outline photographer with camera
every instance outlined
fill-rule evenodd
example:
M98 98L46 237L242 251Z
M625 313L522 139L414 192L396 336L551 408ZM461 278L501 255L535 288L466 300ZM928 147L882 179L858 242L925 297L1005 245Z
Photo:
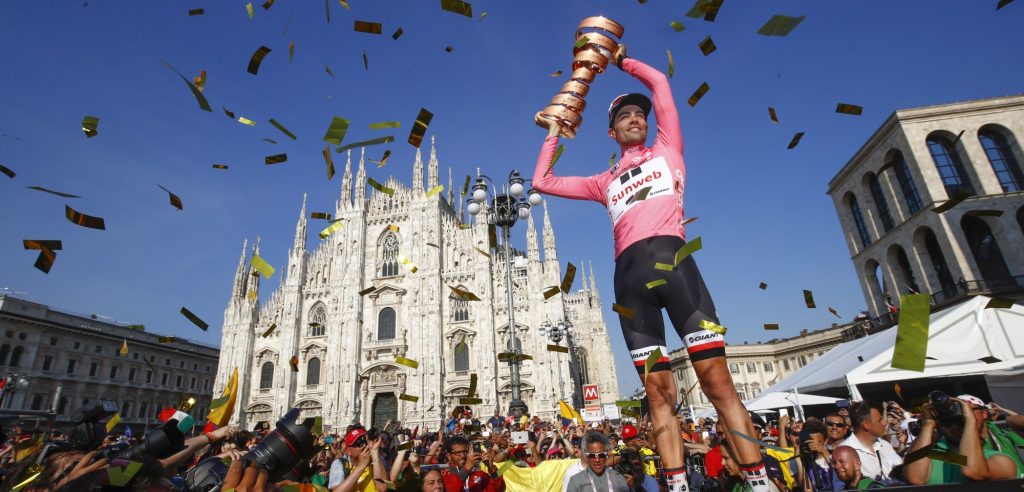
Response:
M885 425L882 408L878 403L870 401L854 402L849 409L854 434L841 443L858 451L861 462L861 472L866 477L883 481L890 480L890 474L893 468L903 463L903 461L886 439Z
M380 457L380 439L378 435L371 441L370 436L366 429L360 425L352 425L346 433L344 440L342 478L341 484L331 490L334 492L383 492L387 489L385 483L388 477Z
M965 464L960 465L926 456L907 464L904 471L907 482L917 485L929 484L962 483L969 481L1000 480L1020 477L1024 471L1007 452L998 448L999 444L989 433L987 408L979 398L966 394L951 398L939 391L933 391L929 396L929 402L924 404L919 419L921 423L921 433L912 446L910 453L929 447L933 452L962 455L966 460ZM936 428L940 437L934 442Z
M833 470L831 464L831 454L826 447L826 437L827 431L824 424L815 418L808 418L798 436L799 441L795 447L798 451L796 463L798 468L797 479L797 487L806 492L810 491L819 492L833 490Z

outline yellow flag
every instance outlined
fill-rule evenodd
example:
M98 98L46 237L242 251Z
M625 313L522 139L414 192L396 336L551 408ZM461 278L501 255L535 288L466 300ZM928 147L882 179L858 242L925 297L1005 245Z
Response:
M17 450L15 454L15 461L17 462L28 457L43 447L43 438L45 434L39 433L32 440L23 442L14 446Z
M233 413L237 394L238 380L238 370L236 366L227 384L221 397L213 401L211 405L211 409L206 420L213 423L219 427L222 427L228 423Z
M121 349L120 347L119 355L123 357L129 354L127 343L124 339Z
M576 410L567 404L564 400L560 400L559 404L560 408L560 412L562 417L568 419L578 419L577 422L581 423L585 421Z
M106 432L109 433L116 427L119 422L121 418L119 411L111 417L106 424Z
M259 256L254 254L251 261L252 267L258 271L263 277L268 279L274 274L275 270L273 267Z

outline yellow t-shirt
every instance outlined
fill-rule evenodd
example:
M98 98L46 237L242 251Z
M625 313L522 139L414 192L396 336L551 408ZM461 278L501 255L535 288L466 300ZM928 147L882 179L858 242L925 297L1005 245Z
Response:
M355 489L356 491L365 492L376 492L377 490L373 478L373 466L371 465L366 467L360 475L356 484ZM346 479L351 472L351 469L346 469Z
M788 450L784 452L769 448L765 448L766 454L774 458L780 462L780 467L787 487L791 489L795 486L795 479L792 474L787 460L791 459L795 454L792 448L782 448Z
M657 467L655 461L651 460L642 462L646 474L653 477L657 477ZM644 447L639 450L639 453L643 459L643 457L651 456L655 454L653 450Z

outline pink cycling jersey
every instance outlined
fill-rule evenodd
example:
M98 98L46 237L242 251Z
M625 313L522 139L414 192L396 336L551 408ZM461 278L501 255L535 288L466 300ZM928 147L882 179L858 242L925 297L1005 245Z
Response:
M533 179L533 187L542 193L567 198L600 202L607 208L613 227L616 258L628 247L639 240L656 236L675 236L685 239L685 230L682 224L686 170L682 155L683 146L677 111L668 80L661 72L635 59L627 58L622 63L623 70L637 78L652 91L652 102L657 121L657 134L653 147L638 145L622 148L622 158L607 171L588 177L556 177L550 164L558 145L558 137L546 137L538 158Z

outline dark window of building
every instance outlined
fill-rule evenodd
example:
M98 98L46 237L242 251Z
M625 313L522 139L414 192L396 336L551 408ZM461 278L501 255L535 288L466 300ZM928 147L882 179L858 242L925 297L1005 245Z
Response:
M76 369L77 362L78 361L73 359L68 361L66 372L68 374L74 374Z
M30 409L33 410L41 410L43 405L44 395L40 394L36 394L32 397Z
M307 366L306 385L318 385L320 378L320 367L321 363L319 358L313 357L307 362Z
M740 373L739 364L737 363L730 363L729 365L730 373L734 374L738 374Z
M53 358L52 356L46 355L48 356L44 356L42 367L43 372L44 371L50 371L52 366Z
M182 382L183 378L180 374L176 379L176 387L181 388L182 386Z
M209 389L209 380L208 378L204 378L203 383L203 389L204 391L208 391Z
M399 243L395 234L389 232L382 239L380 243L381 258L380 259L380 277L386 277L398 275L399 267L398 259L399 253Z
M58 404L57 413L61 415L65 414L66 410L67 410L68 400L67 398L62 396L58 401Z
M74 341L74 346L73 346L75 350L77 350L81 347L81 343L77 341L75 343Z
M872 175L869 180L869 185L870 191L885 232L888 232L893 229L894 225L886 199L877 176Z
M871 239L862 214L860 207L856 198L854 195L850 194L847 199L849 208L857 229L862 246L867 248L871 243Z
M193 366L193 370L198 370L198 364L194 364Z
M169 373L164 373L162 376L161 381L161 385L167 386L168 382Z
M772 363L770 362L764 362L763 364L763 368L764 372L769 373L774 372L774 368Z
M997 241L991 230L984 220L978 217L969 215L962 218L961 225L974 258L984 280L992 282L1003 282L1009 280L1011 276Z
M19 367L21 358L23 354L24 349L20 346L16 346L13 350L11 354L9 366L13 367Z
M196 376L195 378L194 376L190 378L190 389L194 390L196 387Z
M896 246L896 260L904 281L906 282L904 289L913 293L918 293L920 291L907 256L903 248L899 246Z
M983 128L979 133L979 139L989 161L1004 192L1016 192L1024 189L1024 172L1011 151L1010 145L1002 134L990 128Z
M6 365L8 356L11 348L9 344L3 344L0 348L0 365Z
M99 354L101 354L103 350L103 347L100 345L98 345L94 347L94 353Z
M906 205L911 216L921 209L922 203L918 191L908 164L901 152L895 151L889 163L891 165L896 176Z
M148 403L146 402L140 402L137 417L138 418L140 419L148 417L147 413L148 411Z
M378 340L390 340L395 338L396 311L392 308L388 307L380 311L378 318Z
M790 364L788 359L784 359L783 362L784 370L790 370Z
M151 371L147 371L146 378L146 383L152 383L153 376L153 372Z
M457 372L468 371L470 370L469 349L467 344L460 344L455 347L454 356L454 370Z
M130 418L130 414L132 407L132 403L128 401L125 401L122 403L121 416L125 418Z
M110 379L116 379L117 377L118 372L119 368L118 366L111 366L110 371Z
M756 364L754 363L746 363L746 372L750 374L755 374L757 371Z
M180 361L179 368L183 369L185 364L185 362L184 361Z
M799 356L798 359L800 368L806 365L807 364L807 360L805 356Z
M967 174L959 154L952 142L943 136L933 134L925 140L947 193L950 198L958 194L965 193L969 195L974 195L974 189Z
M90 377L94 377L97 375L99 364L95 362L92 362L90 366L89 375Z
M171 364L171 360L172 359L169 358L165 359L165 364L166 366L170 366Z
M136 373L136 369L134 368L130 368L129 371L128 376L128 380L129 382L133 382L135 381Z
M51 346L56 346L58 342L58 341L57 337L50 337L49 341Z
M930 260L932 267L935 272L940 284L941 289L943 290L954 287L952 275L948 267L941 249L938 243L935 235L930 229L926 229L924 235L924 244Z
M271 362L265 362L261 368L260 389L268 389L272 388L273 384L274 372L274 364Z

